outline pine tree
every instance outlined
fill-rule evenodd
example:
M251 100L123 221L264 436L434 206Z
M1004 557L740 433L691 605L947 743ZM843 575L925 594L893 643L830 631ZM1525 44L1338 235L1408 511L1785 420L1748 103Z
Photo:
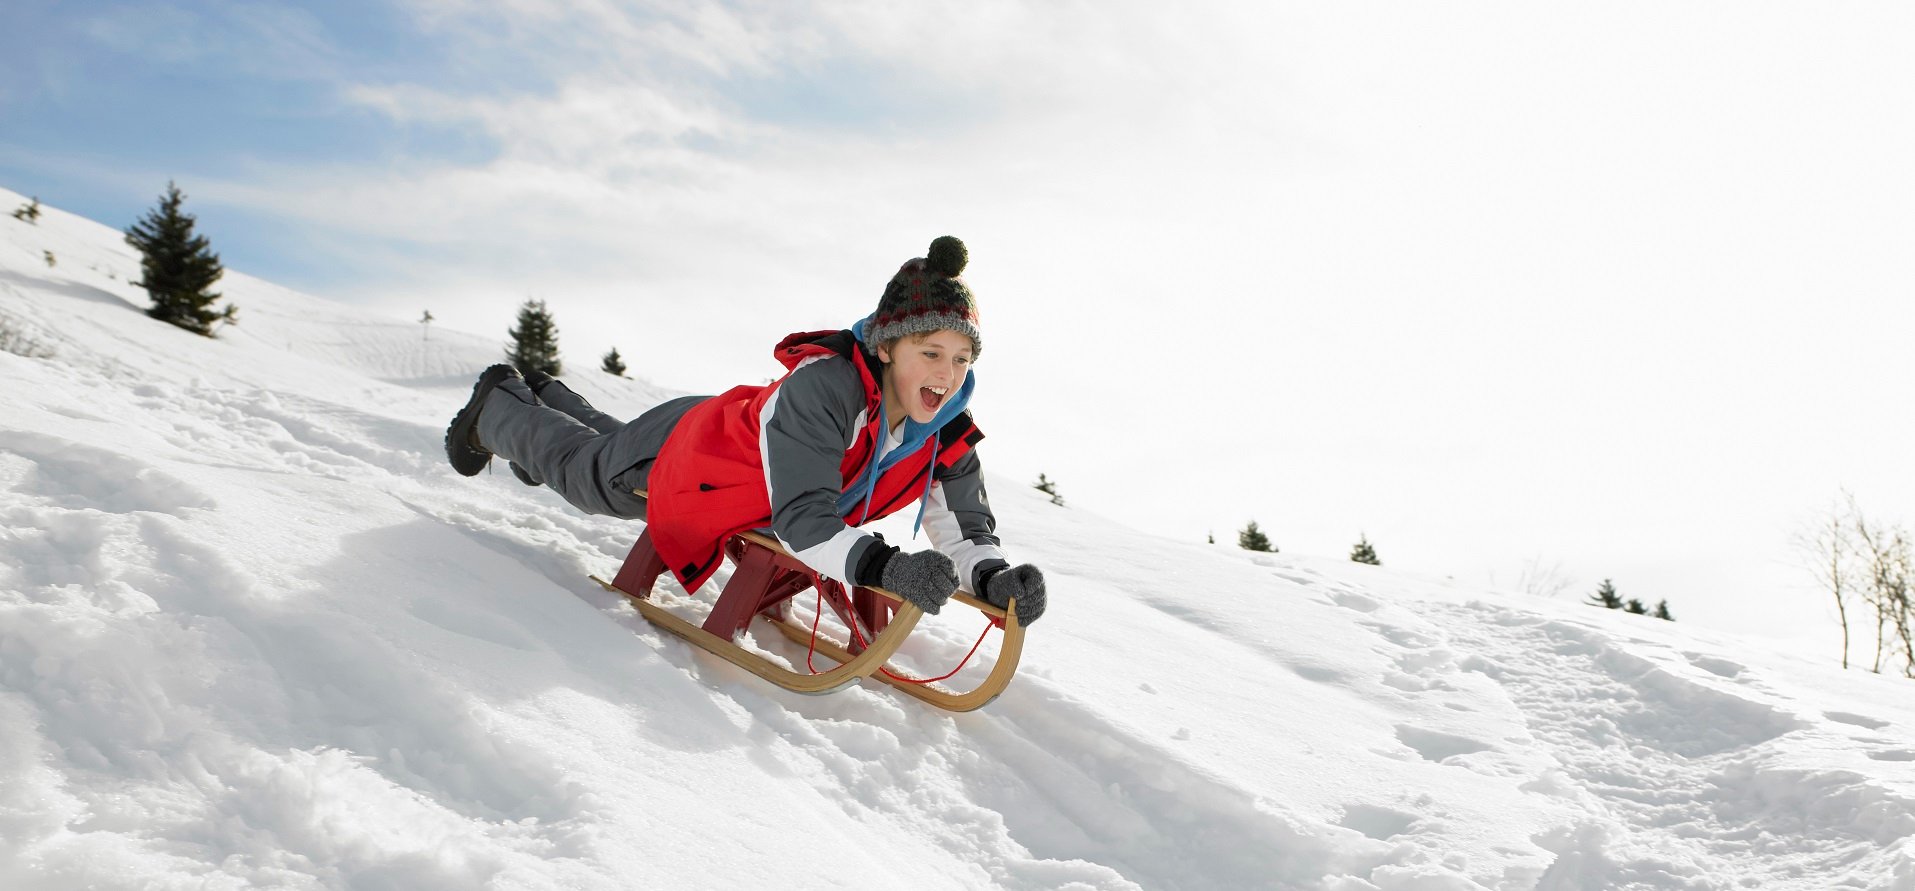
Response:
M1252 520L1239 532L1239 544L1241 548L1253 551L1275 553L1277 549L1260 529L1256 521Z
M1040 473L1038 482L1034 484L1034 488L1050 496L1052 504L1064 507L1065 501L1057 491L1055 482L1048 480L1045 474Z
M1360 541L1354 546L1349 558L1354 562L1380 566L1380 560L1373 547L1367 540L1367 536L1360 534Z
M627 369L626 365L622 360L616 347L612 347L602 358L602 370L615 376L623 377Z
M1669 609L1666 598L1658 603L1653 613L1653 617L1664 620L1674 621L1673 616Z
M1648 608L1640 599L1634 598L1629 598L1624 607L1624 611L1636 615L1648 615Z
M158 206L126 231L126 241L142 253L142 281L138 283L147 290L154 305L147 311L150 316L211 338L216 322L236 323L236 307L229 304L220 312L211 308L221 295L208 290L224 274L218 256L210 251L207 238L194 234L195 217L180 211L185 196L171 181Z
M13 217L27 223L36 224L41 214L39 203L37 197L33 197L29 204L23 205L12 213Z
M428 309L424 311L419 322L422 326L422 341L429 340L429 324L436 319Z
M1207 543L1213 545L1216 543L1215 540L1214 533L1207 532Z
M1621 609L1624 605L1624 601L1617 592L1611 580L1605 578L1598 590L1586 603L1610 609Z
M511 341L508 345L507 358L522 374L537 370L556 377L561 374L556 325L544 301L528 299L520 308L516 326L508 331Z

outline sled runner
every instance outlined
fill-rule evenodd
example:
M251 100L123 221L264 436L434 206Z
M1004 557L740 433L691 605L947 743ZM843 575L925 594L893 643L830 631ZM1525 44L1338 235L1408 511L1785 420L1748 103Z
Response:
M675 615L650 599L652 588L666 567L655 551L649 529L639 537L612 582L592 577L608 590L624 594L648 621L783 688L810 694L832 692L869 676L940 708L958 712L975 710L992 701L1010 683L1020 658L1024 632L1014 614L960 591L949 600L976 609L991 620L984 633L995 627L1004 630L998 657L987 677L970 692L954 692L934 683L956 674L956 670L940 678L922 679L905 676L885 665L916 626L922 611L888 590L858 586L848 591L838 582L822 578L791 555L773 538L752 531L733 536L723 549L736 568L702 626ZM734 639L761 615L789 639L807 647L807 668L819 655L839 664L827 670L793 671L738 645ZM791 598L808 590L850 630L850 641L836 642L819 635L815 620L809 628L792 620Z

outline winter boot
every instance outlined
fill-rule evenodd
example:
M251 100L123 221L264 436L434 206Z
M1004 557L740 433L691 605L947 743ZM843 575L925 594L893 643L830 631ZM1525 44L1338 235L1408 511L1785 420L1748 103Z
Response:
M445 441L448 458L455 471L464 476L476 475L487 466L493 454L479 442L477 431L478 419L486 397L503 381L519 376L519 372L509 364L497 364L486 369L475 384L472 395L468 402L455 416L448 428Z
M530 389L536 395L548 385L557 379L553 376L539 369L534 368L524 373L524 379Z

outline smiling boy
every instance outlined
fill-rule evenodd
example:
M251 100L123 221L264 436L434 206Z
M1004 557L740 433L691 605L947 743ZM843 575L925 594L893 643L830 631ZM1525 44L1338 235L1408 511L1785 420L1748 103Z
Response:
M556 379L535 372L526 379L504 364L487 369L447 431L448 458L459 474L475 475L497 454L507 458L522 481L549 486L585 512L647 520L656 551L687 590L696 589L717 569L726 538L741 531L767 527L792 554L821 575L848 585L884 586L933 615L959 586L1000 607L1016 598L1020 623L1034 622L1045 610L1044 576L1033 564L1012 566L1000 547L974 447L982 438L967 408L976 381L969 368L982 350L975 297L960 276L969 256L961 241L946 235L934 241L926 257L907 261L887 285L876 311L847 330L790 334L773 351L788 372L772 384L671 400L624 424L599 412ZM904 552L856 526L914 505L934 550Z

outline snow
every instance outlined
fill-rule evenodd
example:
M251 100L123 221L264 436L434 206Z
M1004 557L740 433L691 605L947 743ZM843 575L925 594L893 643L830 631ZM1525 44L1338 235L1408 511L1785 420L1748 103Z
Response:
M0 887L11 889L910 887L1044 889L1915 889L1915 685L1817 663L1729 634L1321 558L1167 541L1049 501L1021 479L992 479L1007 549L1045 568L1053 594L1010 690L980 713L948 715L874 684L814 698L780 691L653 628L587 577L614 572L641 526L582 514L502 471L461 479L444 465L441 433L500 340L371 315L229 271L221 286L242 320L210 341L147 319L136 258L114 230L44 206L37 225L0 217L0 558ZM925 622L904 653L918 671L954 664L980 630L976 614L956 608ZM633 415L674 393L578 368L566 380L610 413ZM751 645L801 665L804 653L766 630ZM670 590L663 602L694 617L708 600ZM0 189L0 210L27 199Z

